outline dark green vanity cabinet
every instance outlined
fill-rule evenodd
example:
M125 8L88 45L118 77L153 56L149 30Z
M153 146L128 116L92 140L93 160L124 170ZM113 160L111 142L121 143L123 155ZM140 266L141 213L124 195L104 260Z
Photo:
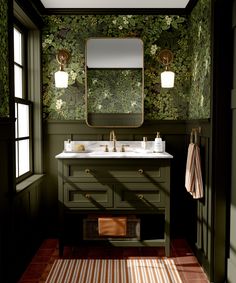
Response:
M97 158L58 158L58 182L59 214L60 233L59 238L60 253L62 256L64 245L71 243L75 244L81 242L86 243L84 236L84 220L101 216L119 216L134 217L140 220L140 238L136 239L123 238L110 238L99 242L102 244L105 242L115 246L164 246L167 257L170 253L170 158L113 158L109 159ZM92 244L93 240L88 242Z

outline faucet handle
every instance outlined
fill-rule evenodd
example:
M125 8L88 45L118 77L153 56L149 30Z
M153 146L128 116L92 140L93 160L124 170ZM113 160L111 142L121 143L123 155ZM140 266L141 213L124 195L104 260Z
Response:
M103 151L108 152L109 152L108 145L107 144L105 145L100 145L100 147L105 147L105 150Z
M121 148L121 152L125 152L125 147L129 147L129 145L122 144Z

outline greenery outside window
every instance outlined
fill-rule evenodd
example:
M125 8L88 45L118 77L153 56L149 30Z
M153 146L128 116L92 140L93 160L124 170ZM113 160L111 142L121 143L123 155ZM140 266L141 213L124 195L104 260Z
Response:
M16 178L17 182L18 182L32 174L33 170L32 165L32 122L32 102L28 99L27 86L27 30L23 27L18 24L14 26L14 86L15 108L15 116L16 120L15 125L15 136L16 158Z

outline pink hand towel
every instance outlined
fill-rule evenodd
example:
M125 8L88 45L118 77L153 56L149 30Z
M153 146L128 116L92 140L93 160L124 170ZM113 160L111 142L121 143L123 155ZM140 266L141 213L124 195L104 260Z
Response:
M194 199L198 199L203 197L203 186L202 177L201 166L200 153L200 149L198 145L193 143L190 143L188 149L185 178L185 186L187 191L192 195Z

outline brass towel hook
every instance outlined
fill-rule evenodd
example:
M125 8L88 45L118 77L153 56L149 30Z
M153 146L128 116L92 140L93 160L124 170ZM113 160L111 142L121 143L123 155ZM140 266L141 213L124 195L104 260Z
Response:
M202 133L201 132L201 128L200 126L196 128L192 128L191 132L190 141L192 143L193 143L197 144L198 142L198 134Z

